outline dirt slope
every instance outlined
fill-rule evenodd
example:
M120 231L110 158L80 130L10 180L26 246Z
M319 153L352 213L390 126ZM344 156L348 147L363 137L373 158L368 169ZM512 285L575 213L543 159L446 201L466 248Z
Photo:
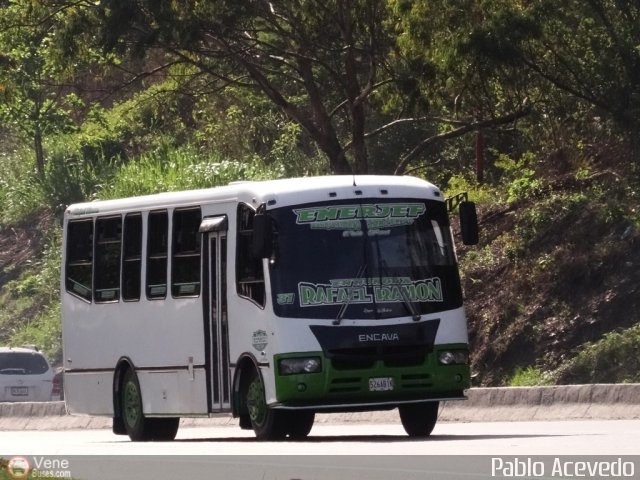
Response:
M640 322L640 235L637 228L638 214L638 199L633 188L636 182L628 163L609 158L605 157L594 163L592 173L578 180L574 171L554 176L547 171L550 181L540 192L531 198L480 212L483 233L481 244L474 253L468 248L462 255L464 284L473 353L473 368L476 385L503 385L518 368L535 367L543 371L552 372L573 356L577 349L586 342L598 341L607 332L620 331ZM560 383L572 380L561 376L556 379Z

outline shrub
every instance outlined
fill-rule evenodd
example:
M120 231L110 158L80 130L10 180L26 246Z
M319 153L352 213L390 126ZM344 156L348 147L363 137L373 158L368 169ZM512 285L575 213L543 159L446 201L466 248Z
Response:
M267 166L257 158L251 163L245 163L221 159L215 154L202 154L193 144L179 147L163 144L155 151L141 156L139 160L130 162L120 168L110 185L102 187L98 195L100 199L118 198L169 191L183 190L212 187L227 184L232 181L277 178L284 176L282 168L276 165Z
M25 149L19 149L0 154L0 223L14 223L41 208L43 201L42 192L37 178L32 155Z
M600 340L583 345L574 357L561 366L556 373L558 383L564 384L573 383L609 383L640 382L640 324L637 324L623 331L606 333Z
M545 372L535 367L530 366L525 369L518 367L514 374L508 382L509 386L537 386L550 385L554 383L552 374L548 372Z

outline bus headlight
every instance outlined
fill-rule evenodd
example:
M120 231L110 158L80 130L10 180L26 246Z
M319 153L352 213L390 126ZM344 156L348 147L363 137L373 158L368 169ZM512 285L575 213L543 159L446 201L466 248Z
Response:
M305 373L316 373L321 371L321 361L319 357L310 357L306 358L287 358L279 360L279 373L282 375L287 375Z
M461 350L456 350L454 351L443 351L439 353L438 359L440 364L445 365L465 365L469 363L469 355L467 351Z

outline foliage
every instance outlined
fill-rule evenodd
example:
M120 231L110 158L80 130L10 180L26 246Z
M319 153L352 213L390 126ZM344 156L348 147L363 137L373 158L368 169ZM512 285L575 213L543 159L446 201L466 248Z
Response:
M499 190L489 185L481 184L474 179L468 178L468 175L452 175L447 183L446 196L455 195L462 192L467 192L469 196L469 200L485 207L491 207L496 205L500 200Z
M508 383L511 387L539 386L551 385L554 383L552 375L548 372L545 372L535 367L530 366L525 369L518 367Z
M100 157L93 160L83 158L81 153L63 142L59 142L50 148L47 163L45 179L41 181L39 186L43 196L44 204L57 213L61 213L65 207L72 203L83 201L92 198L96 191L106 183L112 175L115 167L113 162L109 162Z
M1 7L0 24L0 97L0 118L23 136L25 143L33 144L38 174L43 178L45 164L43 148L43 138L50 134L67 130L72 127L70 112L80 105L79 97L61 85L64 74L64 66L55 55L53 46L56 29L60 23L64 21L64 9L57 12L45 2L11 2Z
M61 361L62 349L60 335L60 316L59 293L61 232L57 229L44 233L50 237L39 257L30 263L17 279L4 284L0 290L0 303L3 307L0 313L0 343L14 345L32 344L38 346L51 361Z
M37 174L34 169L32 161L24 161L33 157L25 150L14 150L14 151L0 153L0 225L14 223L34 212L42 206L44 202L39 185Z
M600 340L587 343L579 348L574 357L562 365L555 373L558 383L629 383L640 382L640 323L619 332L606 332Z
M62 360L61 328L60 315L60 303L53 302L43 309L44 310L15 332L8 340L9 345L36 345L43 353L52 364L60 364Z
M234 85L248 92L258 91L290 119L298 124L326 156L334 173L368 172L367 154L364 142L367 116L372 95L380 81L388 82L385 70L385 57L393 43L382 21L387 14L385 1L316 2L312 1L284 2L233 2L220 0L208 2L190 2L188 7L169 2L160 3L146 0L125 3L113 1L102 2L96 27L99 31L99 43L110 51L133 54L159 48L167 52L169 63L187 65L195 70L193 77L202 76L208 90ZM353 156L350 163L346 155Z
M63 206L90 198L95 194L96 189L109 178L113 169L113 164L99 159L92 162L84 159L81 152L73 149L72 145L66 142L66 137L62 137L58 142L49 142L46 157L45 175L41 178L33 169L32 154L24 149L0 156L0 224L16 222L23 218L44 207L61 214Z
M100 199L117 198L170 191L205 188L227 184L232 181L247 180L255 180L282 177L283 171L276 165L269 167L258 158L249 163L221 159L217 154L207 155L191 145L178 148L174 148L165 144L156 150L143 155L136 161L122 166L109 184L104 186L97 195Z
M312 143L298 123L289 120L267 100L258 95L243 91L235 87L227 87L225 91L228 96L217 98L206 96L199 96L193 108L194 140L204 152L214 152L222 158L251 164L257 157L265 164L282 168L286 177L325 174L330 173L324 156Z
M625 330L605 333L600 340L588 343L581 347L575 355L554 373L560 383L617 383L640 382L640 323Z
M538 195L543 192L544 184L542 179L538 177L535 168L535 155L531 152L526 152L518 162L514 160L506 154L499 154L494 166L503 171L502 183L506 184L508 194L507 201L512 202L529 198Z
M511 2L503 1L493 2L462 0L449 1L439 0L394 0L389 3L395 15L398 48L407 59L413 81L413 94L404 98L419 99L419 103L428 104L430 114L441 119L439 134L432 138L443 144L442 148L454 146L452 138L472 132L493 132L493 136L508 136L502 130L507 126L513 131L520 127L516 120L531 114L530 106L537 100L536 91L530 87L527 76L508 61L488 61L469 49L470 33L483 24L490 12L504 10ZM465 167L469 167L473 157L468 156ZM511 139L510 150L519 146Z
M475 25L467 43L468 51L482 61L487 61L496 66L512 65L527 72L530 79L542 87L548 85L607 115L624 128L638 128L640 100L640 53L637 48L640 38L638 24L640 9L637 3L631 1L595 0L589 1L573 0L561 4L548 0L536 0L525 5L511 2L486 2L483 21ZM567 110L555 112L567 116L571 115Z

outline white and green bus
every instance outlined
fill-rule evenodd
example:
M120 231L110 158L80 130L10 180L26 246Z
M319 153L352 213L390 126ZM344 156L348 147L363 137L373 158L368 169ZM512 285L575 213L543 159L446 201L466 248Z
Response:
M224 187L70 205L65 211L61 286L66 407L71 414L112 416L114 433L127 434L133 440L170 440L176 436L180 417L205 417L227 412L238 418L241 429L253 429L258 439L299 438L309 435L316 413L398 409L402 423L409 436L429 436L436 422L439 401L462 399L470 383L467 325L462 303L462 292L445 198L437 187L418 178L389 176L331 176L230 184ZM477 240L477 223L472 202L461 202L462 230L468 244Z

